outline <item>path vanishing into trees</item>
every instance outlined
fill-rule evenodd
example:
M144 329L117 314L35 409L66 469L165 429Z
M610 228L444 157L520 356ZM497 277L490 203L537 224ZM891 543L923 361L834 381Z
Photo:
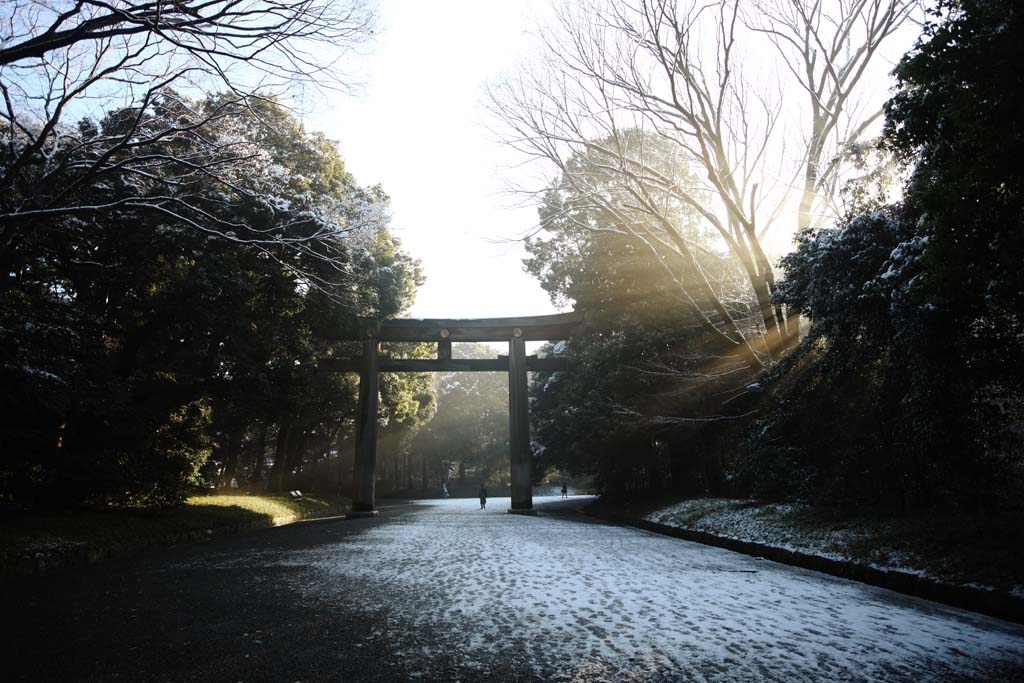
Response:
M6 583L3 597L15 635L5 642L7 669L14 661L15 680L182 681L704 681L1024 681L1024 626L871 587L714 548L591 520L579 513L580 498L564 502L538 498L539 517L507 515L509 500L493 499L484 512L473 499L384 504L378 518L307 523L156 551L130 559Z

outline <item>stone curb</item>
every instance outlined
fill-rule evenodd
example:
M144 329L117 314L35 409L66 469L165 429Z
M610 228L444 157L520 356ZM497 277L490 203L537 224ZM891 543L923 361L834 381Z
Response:
M846 562L752 542L718 536L705 532L671 526L616 513L585 508L583 512L590 516L656 533L729 550L844 578L949 605L1024 624L1024 599L1006 592L944 583L913 574L882 570L854 562Z

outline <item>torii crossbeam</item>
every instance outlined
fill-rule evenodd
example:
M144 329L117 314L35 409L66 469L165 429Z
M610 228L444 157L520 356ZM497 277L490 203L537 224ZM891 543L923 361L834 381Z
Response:
M511 513L535 514L532 503L532 461L529 446L529 426L527 380L527 371L553 371L566 369L566 359L525 356L525 341L551 341L568 339L584 321L583 313L573 312L553 315L510 318L464 319L394 319L381 322L366 321L357 332L339 338L365 340L361 358L323 358L317 365L326 371L358 372L360 377L356 436L354 516L375 516L375 474L380 372L470 372L507 371L509 375L509 398L511 481ZM437 344L437 359L393 359L380 355L380 344L385 341L402 342L433 342ZM489 342L508 341L509 355L491 359L452 359L452 342Z

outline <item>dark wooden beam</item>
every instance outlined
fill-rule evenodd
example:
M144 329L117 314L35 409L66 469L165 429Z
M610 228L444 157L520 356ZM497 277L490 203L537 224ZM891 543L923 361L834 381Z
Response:
M388 359L381 360L381 372L495 372L508 370L508 358L486 359L451 359L447 360L433 359Z
M339 334L334 338L351 340L373 338L383 341L428 342L445 340L449 342L470 342L507 341L512 338L520 338L526 341L541 341L567 339L572 336L585 319L583 312L573 311L554 315L501 318L461 319L395 319L380 321L366 319L347 332Z
M492 359L395 359L380 357L378 363L379 371L384 372L506 372L510 369L507 355ZM360 358L323 358L318 361L318 369L329 372L360 372L364 361ZM526 367L527 371L559 371L569 369L568 358L539 358L535 356L526 356Z

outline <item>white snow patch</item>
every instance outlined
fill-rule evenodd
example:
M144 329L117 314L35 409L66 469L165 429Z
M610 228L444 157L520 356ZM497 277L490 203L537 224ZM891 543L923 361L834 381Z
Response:
M22 366L22 370L27 374L44 379L61 383L65 383L64 379L58 375L43 369L26 366Z

